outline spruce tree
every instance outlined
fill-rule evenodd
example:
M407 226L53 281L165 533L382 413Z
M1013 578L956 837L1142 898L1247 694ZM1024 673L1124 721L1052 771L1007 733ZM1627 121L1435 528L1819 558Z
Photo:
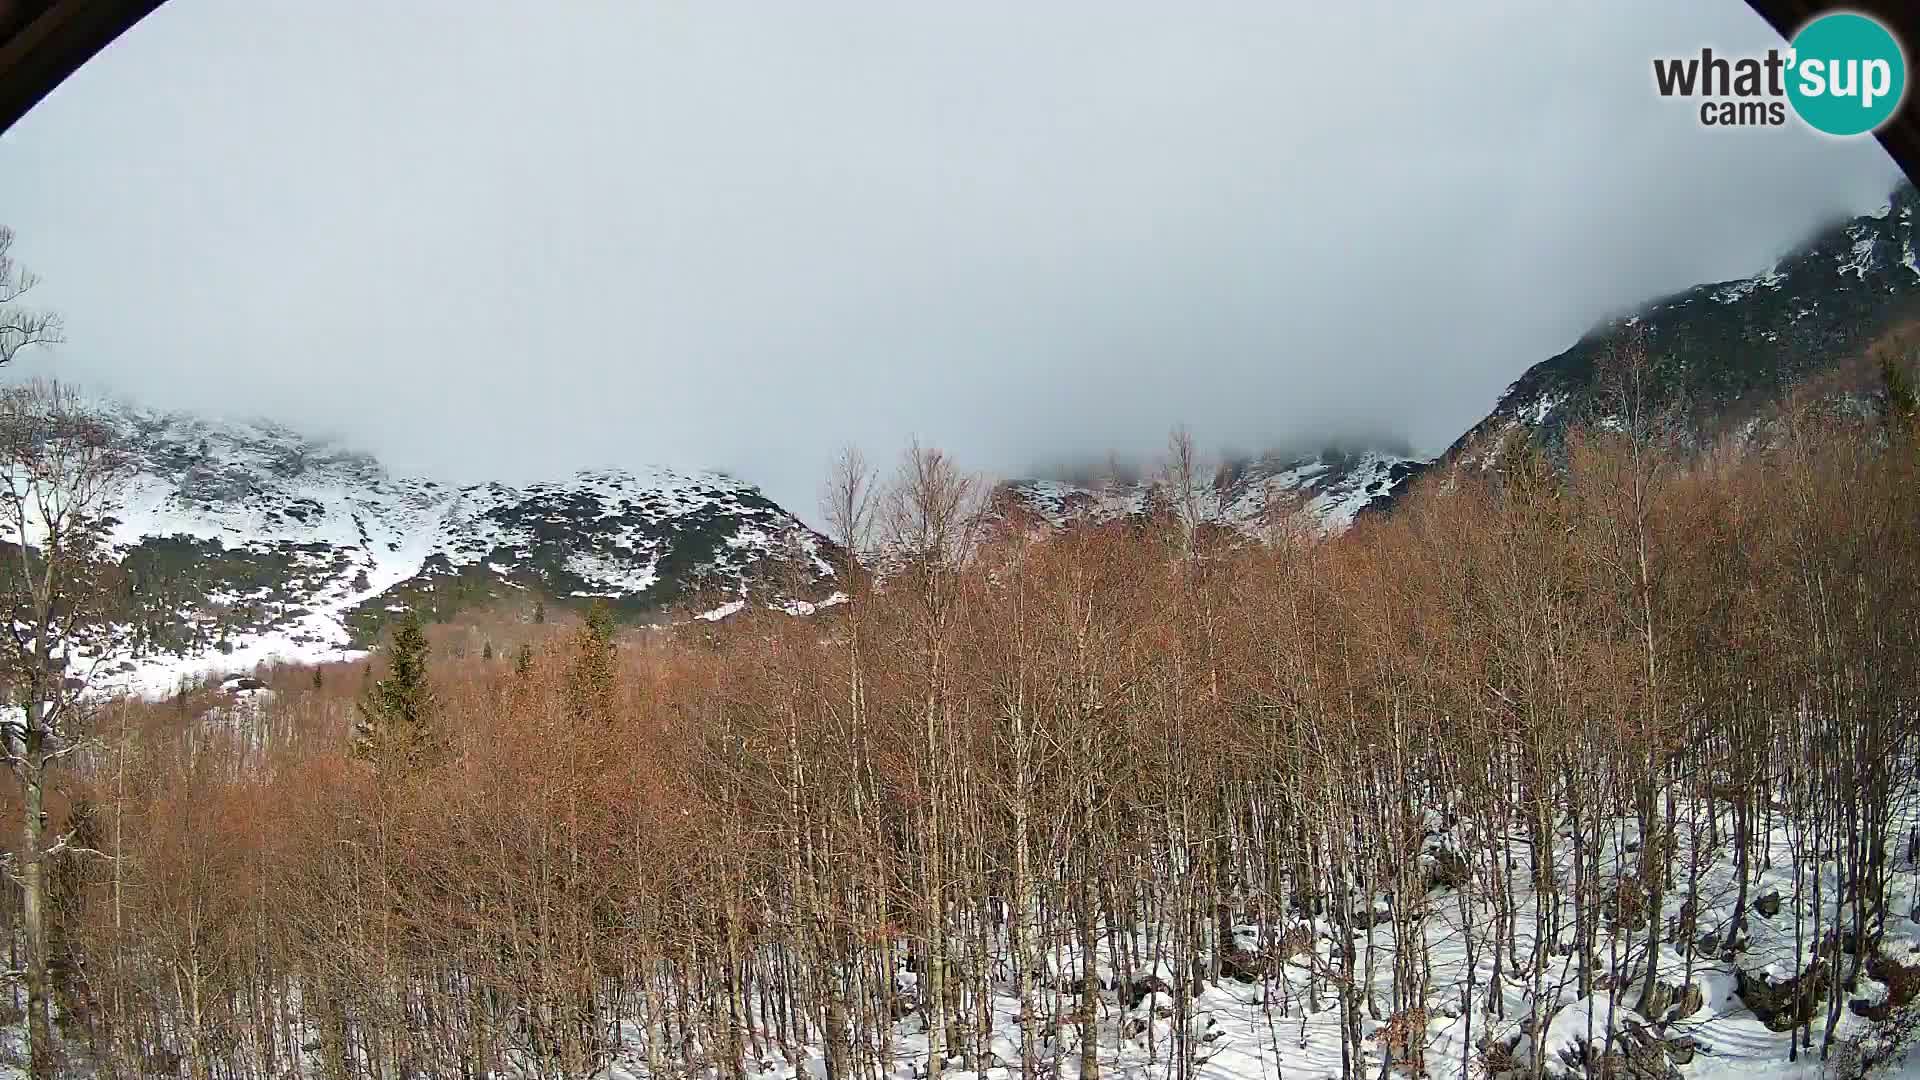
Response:
M516 676L527 677L532 674L533 654L531 644L523 642L516 653L515 666Z
M315 666L312 673L312 689L318 691L322 689L324 681L323 670L320 666Z
M492 642L489 640L484 643L482 653L482 660L486 662L491 662L494 658L494 648Z
M536 597L532 620L537 625L546 623L546 612L543 599L537 598Z
M569 693L577 716L584 721L610 723L613 713L614 691L614 619L606 604L596 600L589 607L584 625L576 635L569 682Z
M356 756L376 762L383 770L394 765L410 768L424 761L435 747L431 716L433 704L427 673L428 644L417 613L409 610L393 631L387 676L373 684L359 705L353 749Z
M587 635L594 641L604 648L611 649L615 628L615 621L610 609L603 601L595 599L589 606L585 618L585 627Z

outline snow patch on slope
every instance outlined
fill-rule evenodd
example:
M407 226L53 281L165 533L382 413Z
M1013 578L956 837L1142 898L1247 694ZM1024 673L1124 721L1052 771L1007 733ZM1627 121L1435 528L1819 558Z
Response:
M521 589L547 565L572 582L575 595L628 599L662 586L661 561L693 531L719 542L721 558L683 569L743 585L755 562L772 554L798 553L819 581L835 577L818 536L750 486L723 474L654 468L587 470L564 481L513 487L497 483L456 487L421 478L393 477L371 457L311 439L267 421L229 421L151 410L103 396L93 403L118 430L138 469L118 498L109 541L122 556L146 543L184 537L288 569L272 588L209 589L190 597L198 611L178 611L181 626L221 611L244 608L252 620L241 632L207 630L188 656L156 647L103 658L104 686L149 695L171 693L182 678L251 669L261 664L328 662L359 657L347 616L353 609L428 571L480 566L506 585Z
M1229 469L1202 483L1194 494L1192 509L1200 523L1224 526L1257 536L1274 527L1304 526L1324 534L1343 533L1368 506L1392 494L1405 480L1409 468L1423 464L1413 459L1373 450L1351 454L1278 461L1266 458ZM1027 480L1005 483L999 491L1003 506L1055 529L1076 523L1103 524L1145 517L1159 507L1182 515L1187 511L1173 507L1164 485L1157 481L1083 486L1056 480Z

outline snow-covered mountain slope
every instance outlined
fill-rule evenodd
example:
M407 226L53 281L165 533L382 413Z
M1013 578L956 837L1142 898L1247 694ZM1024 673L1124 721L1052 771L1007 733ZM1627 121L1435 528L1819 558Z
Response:
M1530 368L1505 391L1490 414L1461 436L1440 460L1470 467L1490 467L1516 439L1530 439L1555 448L1570 425L1606 416L1609 408L1596 392L1599 372L1610 352L1636 334L1644 344L1649 363L1648 406L1679 408L1696 429L1711 434L1764 413L1782 390L1811 376L1834 376L1836 392L1859 392L1873 373L1845 367L1892 324L1920 316L1920 195L1909 181L1895 188L1883 210L1829 227L1793 253L1748 278L1700 285L1650 304L1629 316L1601 325L1564 352Z
M1784 390L1817 375L1830 393L1864 401L1875 393L1871 367L1859 362L1865 348L1894 324L1920 317L1920 194L1910 182L1900 184L1880 211L1832 226L1772 265L1745 279L1705 284L1650 303L1633 315L1601 324L1561 354L1532 366L1507 388L1489 414L1461 435L1436 462L1377 452L1330 453L1299 459L1266 458L1221 472L1203 485L1197 508L1203 521L1251 532L1295 522L1338 534L1362 514L1388 509L1428 467L1491 467L1508 448L1529 441L1556 452L1568 428L1579 422L1604 422L1608 414L1601 390L1601 369L1615 349L1637 335L1647 354L1646 408L1675 409L1698 434L1754 429ZM1164 494L1154 481L1092 484L1027 479L1002 485L996 494L1003 521L1060 526L1075 522L1104 523L1150 514Z
M1374 450L1351 451L1330 450L1305 458L1270 456L1224 465L1200 483L1192 507L1202 522L1257 535L1276 528L1302 527L1327 534L1344 532L1360 514L1390 502L1407 480L1427 464L1416 459ZM1098 524L1144 518L1161 511L1177 512L1168 484L1156 479L1085 485L1055 480L1023 480L1003 484L995 495L1000 520L1059 528L1074 524Z
M266 422L230 422L109 402L100 407L121 432L137 466L116 510L112 537L127 572L130 608L121 653L108 663L113 679L147 691L166 690L183 672L244 669L260 661L333 659L371 640L390 610L411 606L435 618L512 597L579 606L599 597L628 619L678 607L709 608L743 598L790 607L829 600L834 576L829 543L750 485L716 473L683 473L660 469L592 471L551 483L452 487L428 479L392 476L374 460Z

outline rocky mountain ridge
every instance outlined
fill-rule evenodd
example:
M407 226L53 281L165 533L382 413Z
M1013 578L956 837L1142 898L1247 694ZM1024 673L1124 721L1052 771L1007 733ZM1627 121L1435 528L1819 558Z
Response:
M1299 527L1323 535L1340 533L1371 508L1389 503L1429 462L1380 450L1331 448L1309 456L1271 455L1225 462L1198 479L1194 508L1203 523L1252 535L1263 535L1274 529ZM1033 523L1052 528L1142 520L1171 506L1170 485L1160 477L1075 483L1063 480L1022 480L1005 483L995 492L999 517Z
M1650 405L1678 410L1696 431L1711 436L1768 411L1785 389L1811 377L1833 374L1835 392L1870 391L1871 372L1848 365L1891 325L1920 316L1920 195L1909 181L1894 189L1885 208L1829 227L1774 264L1747 278L1699 285L1599 325L1562 353L1532 366L1507 388L1488 415L1459 437L1438 460L1450 466L1488 467L1518 438L1556 448L1570 425L1600 419L1608 409L1597 393L1608 356L1636 339L1646 352Z
M310 661L344 656L372 641L392 611L413 607L432 618L537 595L561 604L608 603L630 621L673 613L719 618L752 603L803 613L838 600L833 545L751 485L721 474L652 469L587 471L551 483L454 486L390 474L378 461L265 421L230 422L115 403L104 406L139 465L113 528L132 592L119 676L150 691L194 667L240 670L267 659ZM1603 419L1598 375L1607 357L1630 339L1644 344L1655 401L1678 408L1702 431L1722 430L1769 405L1785 387L1811 376L1840 371L1891 324L1920 315L1920 194L1904 183L1880 212L1837 224L1748 279L1700 285L1603 324L1514 380L1488 413L1433 461L1375 449L1337 447L1306 455L1274 454L1228 462L1200 479L1193 507L1207 523L1256 536L1286 526L1333 535L1390 506L1429 470L1492 466L1520 439L1555 448L1573 423ZM1144 519L1170 503L1165 484L1151 477L1100 481L1013 479L993 493L998 519L1052 529ZM1841 391L1859 391L1857 370L1836 382Z
M629 621L747 601L803 611L835 599L833 545L749 484L721 474L654 469L584 471L563 480L519 486L494 483L461 487L391 474L376 461L265 421L234 422L156 411L113 400L100 407L132 454L136 470L113 516L112 539L126 572L130 615L122 630L125 658L113 665L120 678L153 691L192 667L239 669L270 659L309 661L339 658L371 642L392 610L414 607L430 618L446 618L461 610L536 596L566 606L601 600Z

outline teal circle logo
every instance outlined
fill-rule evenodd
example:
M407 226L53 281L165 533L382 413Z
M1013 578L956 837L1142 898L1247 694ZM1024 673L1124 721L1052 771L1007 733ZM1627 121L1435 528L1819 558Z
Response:
M1797 114L1811 127L1829 135L1848 136L1870 133L1886 121L1900 105L1906 88L1906 58L1898 41L1886 27L1869 17L1848 11L1818 17L1807 24L1793 37L1787 95Z

